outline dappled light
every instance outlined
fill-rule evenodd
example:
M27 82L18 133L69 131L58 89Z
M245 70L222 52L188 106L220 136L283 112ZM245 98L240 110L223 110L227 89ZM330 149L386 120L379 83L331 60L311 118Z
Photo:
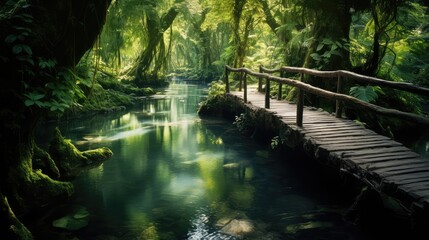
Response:
M167 239L362 239L401 237L406 239L425 234L429 221L429 46L429 3L422 0L395 0L359 1L337 0L115 0L59 1L6 0L0 3L0 70L3 76L0 91L0 136L2 157L0 163L0 239Z

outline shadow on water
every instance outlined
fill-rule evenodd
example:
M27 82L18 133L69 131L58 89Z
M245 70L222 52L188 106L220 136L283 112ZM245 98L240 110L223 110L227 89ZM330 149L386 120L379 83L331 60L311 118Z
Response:
M65 137L70 138L82 150L105 146L111 148L114 153L113 157L98 167L83 173L74 181L76 192L67 203L49 210L39 221L41 237L52 236L67 238L74 236L82 239L366 239L355 227L343 219L343 213L350 202L339 197L337 189L328 187L331 183L323 178L320 170L310 166L302 155L291 153L284 155L273 155L266 147L255 144L252 140L242 137L232 124L219 119L200 120L196 114L198 104L205 98L203 86L180 83L172 83L164 96L148 99L134 109L115 115L104 115L62 123L60 127ZM75 229L64 229L53 227L52 222L70 213L70 209L80 209L78 216L88 216L87 224L75 225Z

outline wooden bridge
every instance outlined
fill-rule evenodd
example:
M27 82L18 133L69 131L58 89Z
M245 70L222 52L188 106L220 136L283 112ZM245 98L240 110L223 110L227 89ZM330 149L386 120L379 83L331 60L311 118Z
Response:
M261 67L258 73L246 68L232 68L226 65L225 70L226 90L229 96L238 99L252 111L262 110L270 114L286 127L286 138L289 144L300 147L317 159L330 166L352 174L378 191L398 199L411 213L419 212L429 216L429 159L424 158L397 142L389 138L378 134L353 121L342 117L342 103L380 114L418 123L427 130L429 126L429 119L425 117L392 109L385 108L371 104L341 93L343 81L353 79L360 82L402 90L429 97L429 89L419 87L406 83L397 83L344 71L318 71L304 68L286 67L278 69L268 69ZM301 81L275 76L272 73L279 73L282 77L284 72L299 73L302 81L305 74L328 78L335 78L337 82L337 93L332 92L318 88ZM336 113L332 114L309 107L304 107L304 93L307 92L336 101ZM298 91L298 98L297 103L291 103L281 100L281 89L284 84L296 87ZM240 91L242 87L244 92L230 92L228 76L230 72L240 73ZM278 99L271 99L269 91L272 81L278 83L279 91L277 95ZM247 75L251 75L259 78L259 85L252 88L247 86ZM265 93L261 93L263 80L265 80Z

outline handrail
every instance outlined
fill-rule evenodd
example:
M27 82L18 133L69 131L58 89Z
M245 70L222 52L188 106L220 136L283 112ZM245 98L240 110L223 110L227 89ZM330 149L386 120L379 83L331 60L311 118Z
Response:
M392 109L382 107L366 102L351 96L340 93L336 93L319 88L313 86L304 82L287 78L278 77L262 72L255 72L247 68L233 68L226 65L225 68L225 80L227 93L229 93L229 87L228 72L234 72L247 73L243 76L251 75L260 78L265 78L267 82L266 84L265 99L265 107L269 109L269 89L270 81L274 81L278 83L287 84L296 87L300 90L299 93L297 105L297 125L302 127L303 111L303 91L305 91L326 98L345 102L359 108L363 108L386 116L395 117L420 124L429 126L429 118L428 118L411 113L404 112ZM343 73L348 74L352 72L344 71L328 71L328 74L324 74L324 72L315 70L299 68L285 67L281 67L301 73L301 79L304 73L310 73L321 74L325 76L329 75L332 77L339 77L340 80ZM429 94L429 89L422 88L414 86L414 87L419 88L421 93L427 91ZM247 95L247 81L245 81L244 87L246 90L245 95ZM368 77L378 82L380 79ZM267 70L262 67L260 67L260 71ZM247 101L247 96L244 97L246 103ZM355 74L359 77L362 77L362 75ZM351 77L356 75L347 75ZM405 90L409 92L409 89Z
M343 77L356 80L360 82L369 83L392 88L409 92L425 96L429 96L429 88L427 88L416 86L410 83L402 82L394 82L374 77L367 76L344 70L330 71L322 71L304 68L298 67L290 67L284 66L278 69L269 69L261 66L262 72L271 73L284 71L286 72L306 74L315 76L328 78L339 77Z

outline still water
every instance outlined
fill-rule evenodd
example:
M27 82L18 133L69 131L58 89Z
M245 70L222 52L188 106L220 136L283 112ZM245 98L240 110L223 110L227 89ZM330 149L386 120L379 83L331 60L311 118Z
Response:
M337 199L314 169L296 167L287 163L303 161L303 157L295 154L280 157L272 156L267 148L259 145L237 133L234 124L215 119L202 120L195 114L199 104L205 97L204 87L177 82L172 83L163 95L148 99L131 111L99 116L62 123L60 127L65 137L70 139L82 150L106 146L114 152L114 156L100 166L84 172L74 181L76 192L67 205L84 207L90 214L88 225L72 232L80 239L268 239L364 239L355 227L343 220L343 214L348 204Z

